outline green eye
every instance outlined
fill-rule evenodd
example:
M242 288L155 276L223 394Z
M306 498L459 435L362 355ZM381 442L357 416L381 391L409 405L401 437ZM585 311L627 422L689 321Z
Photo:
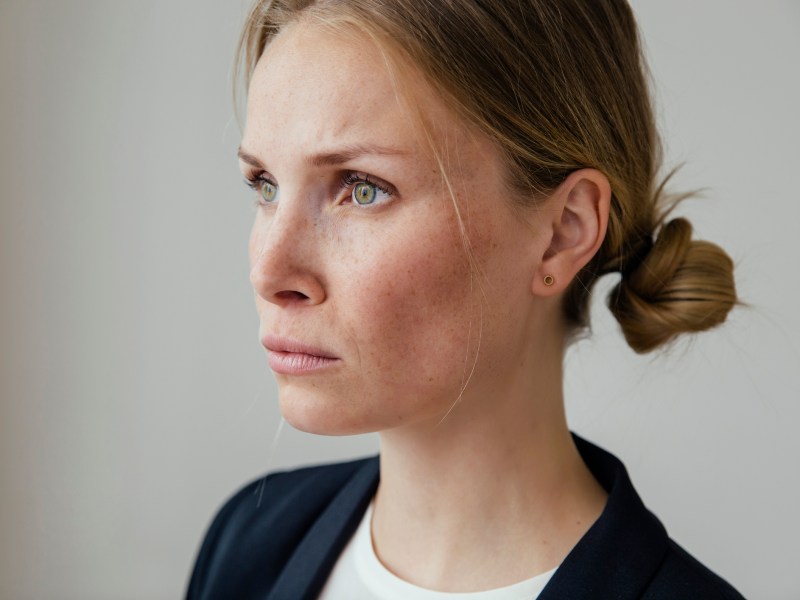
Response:
M354 202L360 205L365 205L372 204L378 196L378 190L376 186L367 182L359 182L353 187L352 198Z
M278 190L277 186L270 182L262 179L259 183L258 190L259 193L264 202L269 203L274 202L277 196Z

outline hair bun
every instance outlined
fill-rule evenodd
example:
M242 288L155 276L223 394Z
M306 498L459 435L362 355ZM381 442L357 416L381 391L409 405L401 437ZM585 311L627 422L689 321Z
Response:
M705 241L691 241L692 227L687 219L677 218L663 225L652 247L639 264L626 268L621 281L612 291L608 299L609 307L620 324L628 344L637 352L646 353L672 340L681 333L693 333L707 330L724 322L729 312L737 302L733 273L733 261L719 246Z

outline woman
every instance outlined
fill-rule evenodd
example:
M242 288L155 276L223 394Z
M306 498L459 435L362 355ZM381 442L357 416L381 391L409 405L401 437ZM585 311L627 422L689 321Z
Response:
M473 0L342 0L257 2L242 37L249 86L247 121L239 155L244 176L257 195L257 211L250 242L251 277L261 324L259 333L278 381L281 413L300 430L331 435L380 431L381 457L274 474L239 491L217 515L201 548L187 595L192 598L740 598L736 591L676 545L638 498L619 460L568 432L562 393L562 359L569 341L586 326L591 288L601 274L622 273L608 302L633 350L647 353L684 332L702 331L721 323L736 302L730 258L717 246L693 240L687 220L666 218L671 200L657 184L659 153L635 22L624 0L488 2Z

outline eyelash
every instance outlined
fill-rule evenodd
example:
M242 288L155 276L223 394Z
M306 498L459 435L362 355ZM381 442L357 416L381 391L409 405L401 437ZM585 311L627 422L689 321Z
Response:
M250 175L245 175L244 183L252 190L255 191L257 196L253 203L254 207L258 207L266 205L262 201L260 190L260 185L265 182L277 187L277 184L270 178L265 176L265 172L260 172Z
M340 187L337 194L360 183L366 183L373 186L380 191L389 196L395 195L396 191L390 184L373 180L368 174L361 172L349 170L343 173L340 179ZM260 193L260 185L265 182L277 187L277 183L271 178L266 176L266 173L262 171L245 177L244 181L247 186L257 193L257 197L253 204L256 208L264 206L268 203L263 202Z
M349 188L359 183L366 183L373 186L382 192L391 197L395 193L393 188L387 184L385 184L372 180L368 174L354 171L346 171L341 178L342 190Z

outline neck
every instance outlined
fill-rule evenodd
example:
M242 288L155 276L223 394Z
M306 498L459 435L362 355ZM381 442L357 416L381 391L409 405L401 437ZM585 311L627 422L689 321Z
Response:
M444 591L477 591L510 585L556 567L601 513L606 496L579 456L566 424L561 387L561 358L554 364L536 363L537 369L520 369L519 375L492 382L492 392L471 389L441 423L422 423L381 433L381 480L375 501L372 529L375 549L382 562L399 577L422 587Z

